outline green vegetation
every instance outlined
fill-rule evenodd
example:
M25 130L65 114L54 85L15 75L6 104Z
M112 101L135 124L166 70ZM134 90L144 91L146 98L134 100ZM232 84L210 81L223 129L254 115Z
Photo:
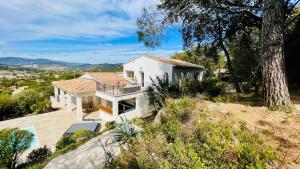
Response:
M20 130L16 128L11 128L13 129L4 129L0 131L0 166L2 166L7 169L15 169L16 167L17 162L19 158L25 150L29 148L33 138L33 134L25 130Z
M76 142L78 142L80 140L86 139L92 136L93 136L93 132L92 134L89 130L79 130L75 132L71 137L71 139L75 141Z
M42 113L51 110L50 95L49 93L41 88L42 89L28 89L17 95L13 96L5 94L6 95L0 95L0 120L3 120L11 118L20 117L28 114L35 113Z
M50 97L53 93L52 83L53 81L66 80L77 78L84 72L89 71L100 72L112 72L121 71L122 67L96 67L89 69L79 69L75 71L65 70L67 71L57 71L34 69L30 68L14 67L0 65L0 70L6 70L11 71L15 78L0 78L0 121L2 120L24 116L28 114L38 113L42 113L47 112L51 110ZM24 87L24 89L20 94L12 95L13 90L21 87ZM19 76L18 77L18 73L26 74L26 77Z
M150 7L143 10L143 14L137 21L137 25L138 29L137 34L139 41L143 42L145 46L153 48L160 46L163 39L167 36L168 28L175 26L180 30L183 42L183 48L185 52L176 54L172 57L197 64L202 64L210 72L217 74L213 69L219 69L218 78L222 79L221 75L227 79L235 89L237 93L254 91L262 97L262 104L268 107L277 106L291 106L287 80L291 83L294 89L299 90L299 77L296 72L300 72L298 66L300 62L297 52L297 46L299 46L299 23L300 19L298 1L250 0L244 0L232 2L224 1L198 1L184 2L181 0L162 0L154 7ZM225 73L221 71L222 65L226 67ZM224 59L226 64L220 61L220 57Z
M80 73L74 72L64 72L44 71L40 70L39 72L35 71L36 72L30 72L32 76L27 77L23 78L15 78L11 79L3 78L0 81L0 120L3 120L12 118L21 117L29 114L38 113L43 113L52 110L50 100L50 96L53 95L52 81L63 80L71 79L79 77ZM12 91L11 87L19 88L20 87L27 87L20 93L15 95L11 95Z
M112 129L116 127L116 122L114 121L110 121L112 122L107 122L105 125L106 129Z
M166 106L166 111L162 118L160 124L148 123L145 125L144 130L138 138L133 140L127 149L123 149L120 155L114 159L112 164L106 168L198 168L265 168L276 159L276 154L273 149L265 145L263 141L256 135L249 132L245 124L241 124L240 127L235 127L232 123L225 120L219 121L213 121L208 118L207 113L205 109L200 112L195 108L196 104L194 100L186 98L180 99L168 99ZM197 111L199 117L192 117L197 119L192 127L188 127L193 119L190 117L193 111Z
M165 104L165 100L169 97L173 98L177 98L181 96L190 95L196 96L195 95L203 90L201 82L197 80L183 79L182 81L178 82L170 82L167 76L163 78L162 79L158 77L157 76L156 81L152 80L152 85L147 88L147 94L149 98L149 104L154 108L154 112L156 112L160 110Z
M37 149L32 151L27 157L27 162L25 163L32 165L37 164L43 161L47 158L51 156L52 154L51 150L47 147L45 146L41 148L39 148Z
M132 143L135 138L139 135L140 131L133 125L127 120L123 120L121 123L117 124L115 133L115 137L114 135L116 141L122 144L131 143Z
M60 139L56 144L56 150L61 150L68 146L69 146L75 143L75 142L74 138L73 140L71 136L64 136L60 138Z
M92 133L86 130L80 130L75 132L74 134L62 136L60 140L57 142L56 147L56 151L50 156L47 155L47 158L42 158L44 159L40 161L35 163L30 163L26 162L25 164L21 164L20 167L23 168L21 167L28 169L42 169L48 162L57 157L68 152L73 150L77 148L91 139L102 134L103 133L107 131L107 129L106 129L99 133Z

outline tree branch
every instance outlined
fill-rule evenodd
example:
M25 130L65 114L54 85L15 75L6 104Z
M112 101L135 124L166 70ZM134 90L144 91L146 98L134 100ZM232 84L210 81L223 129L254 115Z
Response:
M289 21L285 24L285 29L287 27L296 20L300 17L300 13L296 15L293 19Z

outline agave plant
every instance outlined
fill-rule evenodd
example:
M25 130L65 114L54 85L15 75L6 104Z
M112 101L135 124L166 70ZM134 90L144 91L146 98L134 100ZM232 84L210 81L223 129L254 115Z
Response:
M168 76L164 76L163 78L158 77L157 76L155 80L151 78L150 78L152 82L152 85L147 88L146 92L149 98L149 102L151 106L152 105L156 112L157 112L164 106L166 98L170 97L175 98L179 96L181 94L180 89L179 83L170 83Z
M115 140L116 141L123 145L127 143L131 143L134 139L136 139L139 134L141 131L141 130L132 124L126 119L122 119L122 122L119 124L117 126L115 130L114 136Z

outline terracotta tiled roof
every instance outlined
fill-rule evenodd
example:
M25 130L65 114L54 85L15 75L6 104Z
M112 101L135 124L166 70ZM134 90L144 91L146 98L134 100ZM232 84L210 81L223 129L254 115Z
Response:
M127 84L130 82L123 77L123 74L118 73L102 72L90 72L85 74L89 75L92 79L93 79L99 82L108 85L106 86L119 85L117 84L122 85Z
M72 93L77 94L89 93L96 92L96 81L91 79L86 79L76 78L78 79L66 80L65 80L53 82L53 85L64 90Z
M202 66L191 63L176 59L168 58L161 57L157 56L145 56L148 58L159 61L160 62L162 62L174 65L175 66L184 67L199 68L203 68Z
M58 81L51 83L55 86L62 89L75 94L91 93L96 92L96 83L99 82L106 85L106 86L121 85L127 84L130 82L125 79L124 78L122 74L112 73L93 72L91 73L87 73L84 75L76 79ZM85 78L86 77L84 76L88 75L93 79Z

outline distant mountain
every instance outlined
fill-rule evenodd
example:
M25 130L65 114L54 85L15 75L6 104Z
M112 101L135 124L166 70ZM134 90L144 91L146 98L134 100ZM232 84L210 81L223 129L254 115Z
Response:
M16 57L2 57L4 58L0 58L0 62L1 64L12 65L22 65L39 64L68 64L65 62L59 61L55 61L47 59L32 59Z
M97 68L113 68L121 66L121 63L115 64L103 63L105 64L100 64L76 63L72 63L60 61L56 61L48 59L44 59L40 58L36 59L32 59L16 57L0 57L0 64L9 65L26 67L43 68L51 67L68 68Z

